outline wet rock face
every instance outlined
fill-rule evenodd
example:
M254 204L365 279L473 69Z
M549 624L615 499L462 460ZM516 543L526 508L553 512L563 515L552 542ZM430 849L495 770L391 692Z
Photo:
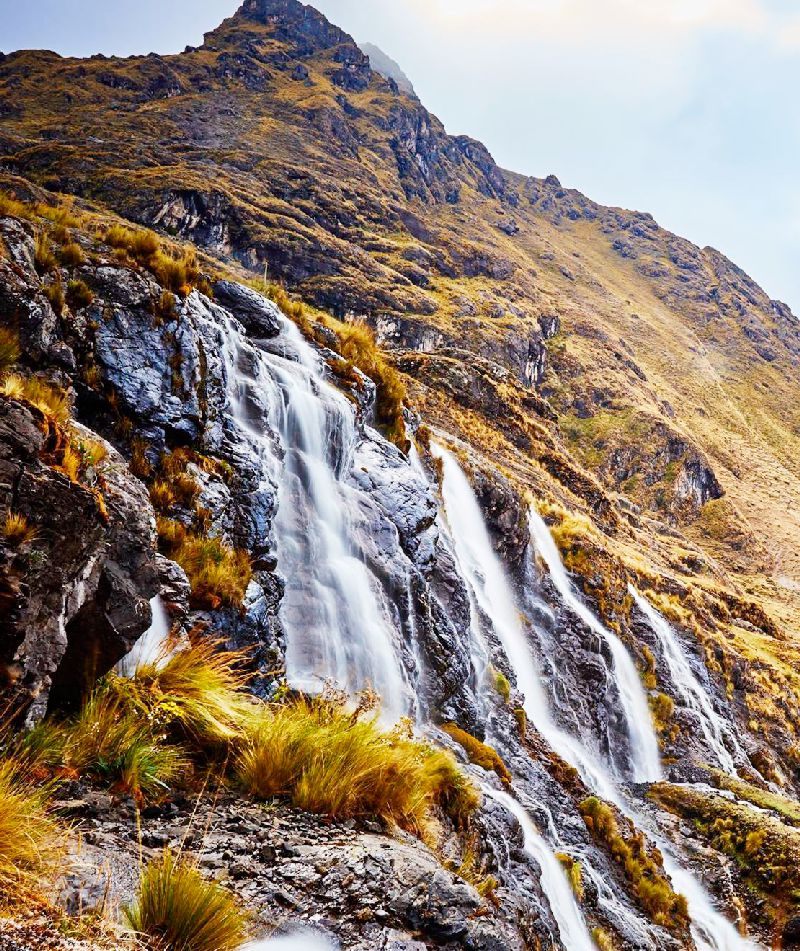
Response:
M25 709L29 723L41 718L50 699L60 702L76 701L84 689L128 652L150 623L149 599L158 591L153 535L153 515L144 486L131 476L123 459L107 444L108 459L102 466L103 494L109 517L104 519L92 492L44 464L39 458L45 448L44 421L37 411L10 400L0 398L0 511L21 513L36 532L33 541L17 549L0 543L0 596L4 609L0 615L0 665L11 702Z

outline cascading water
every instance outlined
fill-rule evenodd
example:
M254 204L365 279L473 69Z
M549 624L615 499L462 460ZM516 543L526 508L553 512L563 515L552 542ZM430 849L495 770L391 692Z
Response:
M515 599L500 561L492 547L480 507L468 481L452 454L435 444L431 451L444 467L442 492L445 510L464 575L482 609L491 620L512 666L520 689L525 695L525 709L531 722L561 757L577 768L588 788L617 807L648 833L663 853L665 868L677 889L686 896L692 920L692 934L699 951L751 951L756 945L740 936L732 924L717 911L701 883L673 857L670 847L621 790L610 773L581 738L566 733L554 724L546 695L542 687L535 657L522 629ZM532 539L551 570L555 586L564 601L591 629L599 633L605 628L579 598L569 580L549 530L538 515L531 514ZM657 743L642 687L634 666L621 643L617 642L624 655L617 664L630 679L630 667L635 677L629 680L628 693L636 709L645 709L644 718L637 724L639 751L653 749L642 766L658 764ZM632 932L640 926L637 920L622 906L588 861L583 865L588 879L593 882L610 918L625 922ZM526 830L532 822L523 808L513 800L505 803ZM642 947L652 947L651 938L641 935ZM581 947L564 941L566 948ZM562 901L554 895L550 905ZM552 855L552 849L545 844L546 851ZM539 863L543 870L547 860ZM611 655L617 661L618 652Z
M678 862L668 844L653 826L648 817L609 780L603 792L594 787L591 775L583 774L579 760L576 764L588 786L613 803L629 818L648 833L662 854L665 869L677 891L686 896L692 924L692 935L699 951L751 951L758 946L753 942L741 936L731 922L718 912L704 887L692 873ZM550 570L556 588L567 606L577 613L592 630L605 630L604 626L580 600L566 572L554 541L544 521L532 508L529 521L533 542ZM649 711L640 725L642 733L650 732L649 742L658 746ZM641 695L641 706L646 707L643 689L637 675L636 681L630 680L629 690L636 685ZM627 658L627 653L620 643L620 647ZM617 655L612 654L616 662Z
M551 848L536 828L528 813L519 802L506 793L484 788L484 794L500 803L515 816L523 831L525 851L536 861L541 871L541 884L558 927L561 942L568 951L596 951L596 946L590 935L579 906L562 867Z
M664 617L633 586L629 586L629 592L658 639L672 681L685 707L694 714L708 748L721 768L728 773L735 774L737 765L725 741L732 746L741 761L746 761L746 756L726 723L713 707L707 690L701 683L691 666L685 650L676 633Z
M535 548L547 565L551 578L565 606L608 645L613 661L613 674L627 728L630 747L630 775L635 782L654 782L662 777L658 743L652 725L650 712L639 674L628 652L618 636L601 623L582 601L564 567L559 553L548 527L532 506L529 513L529 525Z
M274 524L278 569L287 584L279 613L286 636L286 679L294 687L314 694L329 682L354 694L371 688L382 697L384 715L394 719L410 710L411 699L400 646L385 593L368 568L358 543L359 493L346 483L358 437L354 408L347 398L324 379L320 358L292 323L282 318L280 336L268 349L255 348L231 327L226 335L225 360L228 370L229 395L234 418L264 460L265 468L278 486L278 506Z
M141 636L132 649L117 665L117 672L124 677L133 677L139 667L164 660L164 646L170 634L171 627L168 615L160 595L150 601L152 620L150 628Z
M494 551L481 509L467 478L454 456L439 444L431 443L431 454L441 462L443 471L442 492L445 518L452 534L460 569L474 600L491 623L515 672L519 689L524 696L524 708L527 715L554 750L568 762L581 766L581 771L592 776L594 788L604 789L608 784L602 771L574 737L559 728L553 720L536 661L522 626L519 608L500 559ZM482 644L479 655L488 654L484 637L478 634Z

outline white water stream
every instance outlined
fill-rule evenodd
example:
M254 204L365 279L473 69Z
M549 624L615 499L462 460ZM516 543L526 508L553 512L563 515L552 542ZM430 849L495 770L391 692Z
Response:
M566 572L556 545L547 525L532 506L529 513L529 527L535 548L546 564L553 582L565 606L608 645L613 661L613 668L610 672L615 682L627 728L630 746L630 777L635 782L656 782L662 775L658 743L652 724L651 716L646 696L642 687L640 676L630 655L618 636L599 621L584 603Z
M740 760L746 761L745 755L723 718L715 711L708 692L691 667L686 651L676 633L665 618L633 586L629 586L629 591L659 641L670 676L684 706L694 714L706 744L721 769L731 774L736 775L736 763L726 744L726 738L735 750Z
M153 663L166 662L167 658L164 652L164 646L169 638L171 626L164 604L160 596L156 596L150 602L152 617L151 626L137 641L132 649L118 664L116 670L122 677L133 677L139 667Z
M354 407L346 397L325 380L320 357L291 322L283 318L280 337L269 350L256 348L232 328L226 336L225 362L227 366L229 394L233 414L278 487L278 509L274 524L278 570L287 584L279 613L286 635L286 678L293 688L316 694L329 682L353 695L369 688L381 695L385 717L394 720L412 708L411 692L401 663L400 636L393 623L391 608L378 580L372 575L360 547L358 490L346 483L358 438Z
M571 736L554 724L533 652L524 633L514 593L491 543L483 516L469 482L452 454L438 446L431 449L443 465L443 497L445 512L465 578L483 609L492 620L525 697L525 709L531 721L559 755L577 768L587 786L596 794L613 803L647 833L663 853L665 867L676 889L686 897L692 921L692 932L698 951L752 951L757 945L739 935L735 927L717 911L705 888L692 873L678 864L669 845L617 783L608 766L601 763L580 736ZM658 779L661 774L658 746L645 694L634 664L620 640L602 625L580 598L566 572L549 530L537 512L531 512L530 523L532 540L547 565L563 604L608 643L629 732L633 775L638 781ZM601 899L608 890L591 865L585 871L598 887ZM504 802L527 830L519 811L528 816L518 802ZM607 909L611 915L628 914L615 900ZM582 948L581 943L568 943L561 934L568 951ZM543 870L543 886L547 860L539 863ZM529 839L532 849L540 844ZM555 903L563 900L554 894ZM628 921L635 928L635 918Z

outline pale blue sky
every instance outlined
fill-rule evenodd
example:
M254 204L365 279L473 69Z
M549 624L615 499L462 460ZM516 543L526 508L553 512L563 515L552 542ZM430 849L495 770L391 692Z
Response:
M541 176L551 173L600 202L651 211L660 223L698 243L714 245L741 265L774 297L786 300L800 314L800 4L797 0L351 0L319 0L315 5L358 39L376 42L405 67L424 103L443 120L449 131L481 138L504 167ZM0 0L0 50L48 47L64 54L171 52L201 41L202 33L236 10L237 0L55 0Z

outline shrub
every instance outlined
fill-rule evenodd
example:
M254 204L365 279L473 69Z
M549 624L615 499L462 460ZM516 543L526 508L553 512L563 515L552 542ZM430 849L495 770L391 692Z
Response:
M41 275L53 271L57 266L57 261L52 251L49 239L45 232L41 231L36 236L34 251L34 261L37 272Z
M35 782L30 777L28 764L14 756L5 756L0 761L0 909L8 910L23 903L27 905L38 898L46 886L52 887L52 882L59 874L59 863L63 854L63 837L49 807L50 786Z
M464 824L477 805L477 794L449 753L380 729L376 720L348 711L341 703L320 699L266 707L253 723L250 739L238 759L236 770L240 784L258 799L287 796L297 808L342 819L375 816L417 834L425 834L433 807L439 805L458 823Z
M5 327L0 327L0 375L6 372L20 359L20 352L19 337L17 333Z
M232 951L241 947L247 936L247 918L232 894L219 884L204 879L195 865L166 849L161 856L151 861L143 871L134 904L123 909L126 920L147 947L157 951Z
M80 309L90 306L94 299L94 295L84 281L80 280L69 280L67 290L66 299L70 307L74 310Z
M67 267L76 267L83 263L84 259L84 254L80 245L76 242L71 242L66 244L61 248L59 256L62 264Z
M9 511L0 527L0 533L10 547L21 547L31 542L36 536L36 530L30 526L25 516L20 514Z
M471 762L488 771L494 771L505 785L509 785L511 781L511 775L502 759L496 751L456 725L451 723L443 726L442 730L462 746Z
M603 928L597 927L592 930L592 937L596 944L599 951L616 951L616 947L613 940Z
M624 835L620 828L617 816L610 805L593 796L580 803L580 812L593 836L599 843L603 844L630 883L632 892L640 905L653 922L674 931L685 932L689 921L687 901L684 896L675 893L669 880L665 875L660 853L656 850L648 851L643 834L629 822L628 836Z

